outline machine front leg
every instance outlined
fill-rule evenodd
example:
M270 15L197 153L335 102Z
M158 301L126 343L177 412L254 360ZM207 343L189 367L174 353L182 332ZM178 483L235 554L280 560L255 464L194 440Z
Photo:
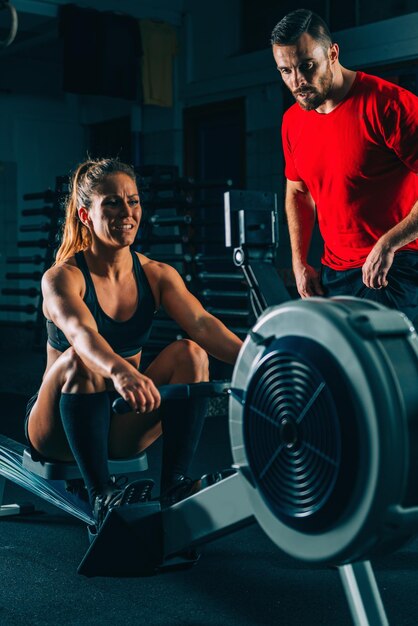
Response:
M389 624L370 561L362 561L344 565L338 567L339 572L355 626L389 626Z

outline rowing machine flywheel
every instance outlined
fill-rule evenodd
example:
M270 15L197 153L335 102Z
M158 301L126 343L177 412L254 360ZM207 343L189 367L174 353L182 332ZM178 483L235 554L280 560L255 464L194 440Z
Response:
M372 302L353 298L310 298L270 308L262 315L244 343L234 370L230 400L230 432L234 460L241 473L258 522L278 546L291 555L311 562L340 564L366 558L392 550L400 545L418 529L418 438L418 338L410 321L402 314Z

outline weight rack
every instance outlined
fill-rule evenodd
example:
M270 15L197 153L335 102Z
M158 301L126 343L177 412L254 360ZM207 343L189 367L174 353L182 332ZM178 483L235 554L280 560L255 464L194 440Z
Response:
M45 340L45 322L42 310L42 301L40 287L40 282L43 274L52 264L57 243L57 235L63 215L63 200L68 191L68 177L58 176L56 180L54 190L48 189L42 192L28 193L23 196L24 201L32 204L40 201L43 205L34 207L26 207L21 212L23 220L18 230L22 235L18 238L16 255L6 257L6 263L14 268L14 271L8 271L5 275L5 279L11 283L1 289L1 294L5 297L0 304L0 312L7 312L18 313L19 317L26 316L24 320L0 320L0 325L13 327L28 328L33 330L33 349L42 347ZM3 302L10 297L19 299L10 302Z

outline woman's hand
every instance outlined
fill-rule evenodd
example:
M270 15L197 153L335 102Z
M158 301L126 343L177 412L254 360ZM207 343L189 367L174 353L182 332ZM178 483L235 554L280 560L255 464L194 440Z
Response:
M161 402L161 398L158 390L152 380L140 373L130 364L126 363L126 367L119 367L117 372L113 373L111 378L116 391L121 395L123 399L129 403L132 409L140 413L149 413L159 408Z

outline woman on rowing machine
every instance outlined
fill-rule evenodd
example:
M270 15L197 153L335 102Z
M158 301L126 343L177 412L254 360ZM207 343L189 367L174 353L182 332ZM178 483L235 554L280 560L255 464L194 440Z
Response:
M131 250L140 224L142 212L134 170L116 159L88 160L79 166L74 174L67 204L63 235L54 266L42 278L43 311L47 321L47 365L39 391L28 403L26 432L33 454L64 462L76 459L87 488L96 523L99 527L109 509L131 499L138 483L131 483L121 490L109 477L107 459L132 456L145 449L163 433L163 451L161 481L162 502L167 506L198 490L199 484L187 477L188 470L199 440L205 416L206 402L203 398L173 401L160 408L160 397L157 387L166 384L208 381L208 353L228 363L235 363L242 342L216 318L207 312L188 290L175 269ZM182 327L191 339L181 339L165 348L142 374L139 370L142 349L150 333L154 314L161 306ZM111 401L118 393L131 405L132 411L123 415L111 414ZM149 491L139 496L149 498Z

